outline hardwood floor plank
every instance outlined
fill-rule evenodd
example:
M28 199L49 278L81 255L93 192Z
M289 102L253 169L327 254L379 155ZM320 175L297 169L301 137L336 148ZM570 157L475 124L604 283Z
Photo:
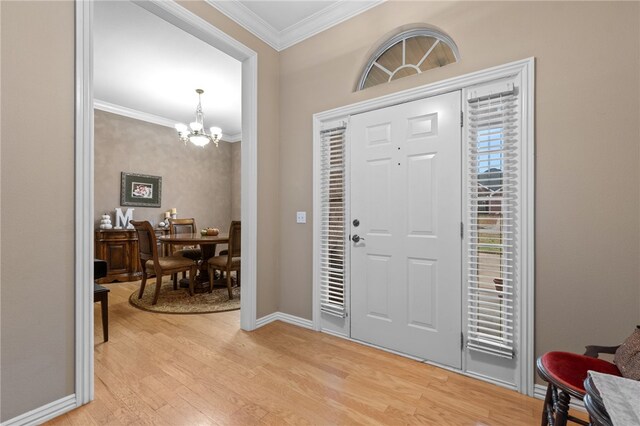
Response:
M62 415L57 417L51 420L47 423L47 425L54 426L67 426L71 425L71 423L69 419L70 418L69 414L64 414Z
M285 383L299 394L321 402L324 406L336 409L351 422L355 423L374 424L383 424L384 410L375 409L371 405L355 399L344 393L338 392L317 382L292 373L283 368L277 368L274 366L266 366L262 368L263 373L270 381L275 382L279 381ZM384 409L387 405L383 403Z
M136 421L142 424L155 424L164 423L152 408L147 405L145 401L140 399L139 395L131 389L132 381L128 382L124 382L117 378L113 372L104 367L96 360L96 378L100 379L106 387L119 403L123 405L132 412L136 414L138 418Z
M81 411L77 416L68 416L71 425L76 426L82 426L99 425L90 415L89 410Z
M523 426L540 424L542 402L500 387L346 340L279 322L271 323L249 334L239 329L239 311L200 315L157 314L139 310L129 305L129 295L138 289L139 283L110 284L110 341L103 344L99 305L95 306L95 401L49 422L50 425L237 425L468 425Z
M138 423L139 419L137 415L117 399L105 385L103 381L96 377L95 382L95 394L101 397L75 411L83 410L86 406L87 411L94 404L98 402L102 403L113 415L116 420L114 423L103 423L106 424L115 424L132 425Z

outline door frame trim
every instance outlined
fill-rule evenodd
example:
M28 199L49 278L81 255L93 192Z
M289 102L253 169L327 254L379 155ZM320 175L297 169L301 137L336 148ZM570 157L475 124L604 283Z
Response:
M519 305L521 322L519 345L521 356L518 391L532 397L534 393L534 352L535 302L534 298L535 280L535 235L534 231L535 217L534 203L535 189L534 169L535 145L534 122L534 81L535 59L532 57L525 59L437 82L313 114L313 218L320 217L321 200L320 183L320 131L324 124L339 121L347 121L349 116L433 96L508 77L521 76L523 84L522 114L523 118L522 137L522 147L525 154L526 173L523 174L525 193L522 194L525 205L523 219L522 247L524 252L522 258L523 271L522 276L522 297ZM313 287L312 318L314 330L323 331L320 308L320 224L318 220L313 220ZM331 334L339 334L332 330Z
M75 265L75 394L77 408L94 399L94 326L92 286L86 284L93 282L94 236L94 190L93 55L93 0L75 0ZM242 127L241 178L242 182L241 201L241 218L243 223L242 244L246 259L242 262L241 313L240 325L243 330L250 331L256 329L257 293L257 159L258 152L257 121L258 58L257 53L174 1L161 0L133 1L137 5L242 62Z

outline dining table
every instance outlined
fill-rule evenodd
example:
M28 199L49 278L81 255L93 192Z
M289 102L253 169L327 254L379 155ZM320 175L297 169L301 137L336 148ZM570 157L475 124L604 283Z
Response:
M229 234L207 235L203 235L200 233L179 233L177 234L160 236L158 239L163 245L198 246L201 248L202 257L199 266L199 272L196 280L195 291L200 292L209 289L208 260L215 255L217 245L222 244L229 244ZM179 285L188 287L188 279L182 279Z

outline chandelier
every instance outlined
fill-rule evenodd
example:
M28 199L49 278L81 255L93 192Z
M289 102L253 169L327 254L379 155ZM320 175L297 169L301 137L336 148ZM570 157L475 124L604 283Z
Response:
M176 124L175 127L178 133L180 139L185 145L188 141L197 146L203 147L212 141L217 147L223 131L218 127L210 127L210 134L207 134L204 128L204 116L201 104L201 94L205 92L201 89L195 89L199 99L196 111L196 120L187 126L181 123Z

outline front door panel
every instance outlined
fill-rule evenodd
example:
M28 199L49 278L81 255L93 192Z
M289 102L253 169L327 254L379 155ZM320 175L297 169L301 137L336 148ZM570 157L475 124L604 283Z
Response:
M351 218L359 220L360 226L351 228L351 234L361 237L359 242L351 241L351 336L356 339L457 368L461 366L460 336L461 332L461 155L460 92L447 94L356 115L351 118Z

